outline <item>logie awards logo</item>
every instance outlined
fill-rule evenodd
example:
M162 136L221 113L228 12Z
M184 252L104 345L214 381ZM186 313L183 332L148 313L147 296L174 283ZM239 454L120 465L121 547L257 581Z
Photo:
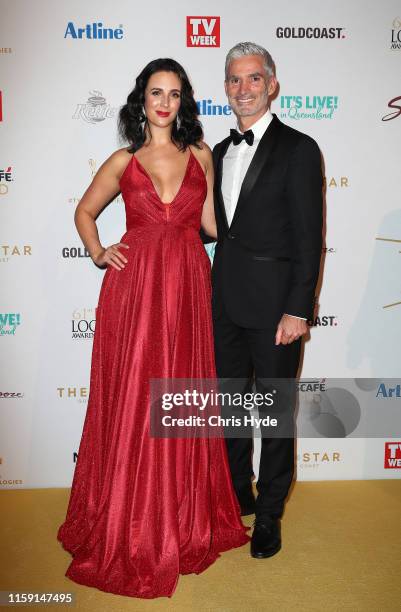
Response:
M401 17L397 17L393 20L392 24L391 35L391 40L390 49L393 50L401 50Z

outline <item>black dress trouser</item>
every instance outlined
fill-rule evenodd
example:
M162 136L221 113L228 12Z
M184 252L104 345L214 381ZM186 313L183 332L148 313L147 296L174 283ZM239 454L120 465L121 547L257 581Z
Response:
M240 327L231 320L222 306L213 316L217 377L227 379L247 379L244 392L251 390L254 378L257 392L264 392L264 379L277 378L295 379L299 365L302 338L288 345L275 345L276 328L254 329ZM259 475L257 483L256 518L261 519L280 518L282 514L294 472L294 437L291 435L283 438L262 436ZM229 437L225 434L230 468L234 487L237 492L250 481L253 474L252 461L253 437ZM295 396L285 408L286 414L290 416L293 429Z

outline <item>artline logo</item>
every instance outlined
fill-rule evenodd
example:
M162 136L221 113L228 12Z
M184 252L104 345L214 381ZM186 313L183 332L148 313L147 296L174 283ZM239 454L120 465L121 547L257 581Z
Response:
M14 180L12 176L12 169L10 165L8 168L4 169L0 169L0 196L2 195L6 195L8 192L9 188L7 184L8 183L12 182Z
M286 118L298 120L303 119L313 119L317 120L332 119L336 110L338 109L338 96L280 96L280 114L281 118Z
M389 121L395 119L401 115L401 96L398 96L389 101L388 106L388 108L396 109L398 109L394 111L390 113L389 113L382 117L382 121Z
M196 102L199 115L214 116L228 116L232 114L232 110L230 105L226 104L222 105L217 104L213 104L213 99L203 99Z
M216 16L187 16L186 21L187 43L187 47L220 47L220 17Z
M82 247L64 247L62 250L62 257L65 258L86 258L90 257L90 255L86 248Z
M276 30L276 38L295 39L345 39L345 27L287 27L279 26Z
M384 468L387 469L394 469L401 468L401 442L386 442L385 445Z
M376 395L376 398L385 399L390 399L388 398L396 399L394 398L398 399L401 398L401 385L399 384L398 384L394 387L386 387L385 383L381 383L378 388Z
M393 50L400 50L401 48L401 19L397 16L393 21L392 25L391 36L391 42L390 49Z
M68 22L67 27L65 31L64 38L97 40L121 40L123 37L123 26L120 24L118 28L105 28L101 22L95 22L91 24L87 24L83 27L76 27L73 22Z
M116 115L119 109L116 107L111 107L107 102L100 91L96 90L92 90L86 103L80 104L77 105L75 112L72 118L75 119L82 119L87 122L92 123L98 123L104 121L105 119L112 118Z
M0 313L0 335L15 335L16 329L21 323L21 317L20 313Z
M72 339L85 339L94 337L96 318L96 308L84 308L81 310L74 310L72 317Z

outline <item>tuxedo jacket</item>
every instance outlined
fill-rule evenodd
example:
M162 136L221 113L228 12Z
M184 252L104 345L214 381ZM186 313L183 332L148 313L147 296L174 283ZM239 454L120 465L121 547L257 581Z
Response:
M240 326L248 328L260 328L275 327L284 313L311 319L313 315L315 289L318 279L322 246L322 192L323 182L320 151L315 141L310 137L284 124L273 113L273 118L259 143L243 181L232 223L228 225L222 194L222 173L224 156L231 141L229 136L213 148L213 155L215 170L214 201L218 235L212 270L212 302L214 318L224 309L233 322Z

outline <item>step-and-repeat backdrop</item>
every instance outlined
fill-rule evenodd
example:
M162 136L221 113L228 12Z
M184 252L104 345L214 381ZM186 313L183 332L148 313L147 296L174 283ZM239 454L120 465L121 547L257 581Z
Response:
M348 378L354 403L363 411L367 390L377 389L377 409L386 419L387 401L401 402L400 387L387 385L385 378L401 375L401 220L400 197L401 92L401 6L394 0L383 3L340 0L333 5L312 0L286 4L263 0L245 4L237 0L198 3L191 0L133 2L128 0L69 2L1 0L0 35L0 256L1 282L0 315L1 372L0 395L0 487L7 488L70 486L89 394L90 361L99 290L104 273L93 264L78 236L73 219L76 204L102 162L123 144L117 140L116 117L142 67L153 58L170 56L182 63L191 77L207 142L213 147L235 124L223 90L225 53L238 41L254 41L268 48L276 63L280 88L271 108L283 122L316 138L324 157L326 228L322 280L304 354L302 376L320 419L328 405L335 420L348 405L324 399L329 378ZM351 428L335 429L298 440L298 479L398 478L401 474L401 437L349 436ZM97 219L102 244L116 243L125 231L124 203L118 196ZM255 465L260 450L255 442Z

